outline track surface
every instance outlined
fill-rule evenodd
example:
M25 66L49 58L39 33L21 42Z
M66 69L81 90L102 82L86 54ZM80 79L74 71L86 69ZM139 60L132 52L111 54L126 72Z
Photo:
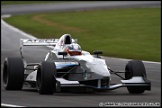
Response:
M28 87L24 86L22 91L8 91L4 90L3 86L2 75L3 62L6 57L11 57L20 56L19 51L19 38L30 38L24 36L20 33L12 29L7 26L1 21L1 77L1 103L33 107L39 106L54 107L63 106L61 107L79 106L83 107L90 106L98 107L100 103L111 102L121 102L119 103L126 102L145 102L149 103L149 102L153 103L157 102L161 104L161 63L152 63L144 62L145 67L147 72L147 77L151 82L152 86L151 91L147 91L143 94L137 95L129 94L126 88L122 88L116 89L112 91L87 93L77 92L69 91L71 92L56 93L52 95L39 95L36 89L32 89ZM74 3L70 3L66 5L65 3L57 5L56 4L44 5L22 5L18 7L16 5L6 6L2 6L1 14L14 14L29 13L39 11L60 11L76 9L105 8L113 8L136 7L153 7L162 5L160 2L150 2L152 1L146 2L132 2L126 1L128 2L88 2ZM26 47L24 53L26 58L28 62L41 62L44 58L46 54L50 49L45 47L34 47L32 48ZM114 70L124 70L126 64L128 60L116 59L117 58L102 57L106 59L106 64ZM116 83L120 82L120 78L116 77L117 76L112 75L112 83Z

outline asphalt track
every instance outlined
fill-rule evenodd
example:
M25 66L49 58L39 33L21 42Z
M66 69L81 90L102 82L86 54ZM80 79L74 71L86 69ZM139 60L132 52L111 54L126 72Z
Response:
M151 79L152 88L151 86L151 91L147 91L143 94L137 95L133 94L129 94L125 87L116 89L112 91L87 93L70 91L68 92L56 93L52 95L39 95L36 89L34 89L24 86L22 91L6 91L3 86L2 79L2 74L3 62L6 57L15 57L20 56L19 51L19 38L31 38L8 26L1 20L1 105L8 104L21 106L36 107L65 107L97 107L100 105L106 104L108 102L119 102L120 105L124 103L135 103L139 104L143 102L147 104L151 103L152 105L157 103L161 105L161 63L148 62L144 62L145 67L147 72L147 76L150 81ZM155 6L161 7L161 1L155 1L132 2L126 1L128 2L109 2L103 1L105 2L82 2L78 4L77 2L71 3L67 3L69 4L63 3L58 5L54 4L41 5L19 5L19 7L16 5L2 6L1 10L1 14L21 14L35 12L39 12L44 10L47 11L60 11L82 9L86 9L109 8L117 8L140 7L157 7ZM50 49L46 47L34 47L32 48L26 47L24 53L26 58L28 62L41 62L44 58L46 54ZM121 59L106 57L102 57L106 59L106 64L114 70L124 70L126 64L128 60L126 59ZM119 83L120 78L116 77L117 76L112 75L112 83Z

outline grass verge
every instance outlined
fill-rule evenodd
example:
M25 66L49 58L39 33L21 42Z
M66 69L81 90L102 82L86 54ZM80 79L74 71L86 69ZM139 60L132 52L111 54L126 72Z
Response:
M91 52L91 53L95 50L103 50L105 56L119 57L122 58L137 59L153 61L161 61L161 8L138 8L136 9L119 9L97 10L90 10L84 11L66 12L44 13L34 14L16 15L6 19L3 19L7 22L22 30L39 38L58 38L62 35L66 33L71 34L73 38L77 38L79 43L83 49Z

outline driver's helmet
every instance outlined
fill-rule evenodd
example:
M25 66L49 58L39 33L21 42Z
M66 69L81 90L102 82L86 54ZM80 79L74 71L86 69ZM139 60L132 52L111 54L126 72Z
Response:
M65 49L65 50L70 56L81 55L82 50L80 46L77 44L73 44L75 43L68 45Z

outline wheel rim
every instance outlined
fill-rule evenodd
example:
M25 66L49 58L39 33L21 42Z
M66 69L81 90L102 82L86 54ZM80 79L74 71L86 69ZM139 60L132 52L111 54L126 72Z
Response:
M130 79L132 77L131 72L130 65L129 62L126 66L125 70L126 74L125 72L125 77L126 79Z
M40 90L41 82L41 70L39 66L37 73L37 86L38 92Z
M4 64L3 73L3 81L5 88L8 82L8 75L7 62L5 60Z

